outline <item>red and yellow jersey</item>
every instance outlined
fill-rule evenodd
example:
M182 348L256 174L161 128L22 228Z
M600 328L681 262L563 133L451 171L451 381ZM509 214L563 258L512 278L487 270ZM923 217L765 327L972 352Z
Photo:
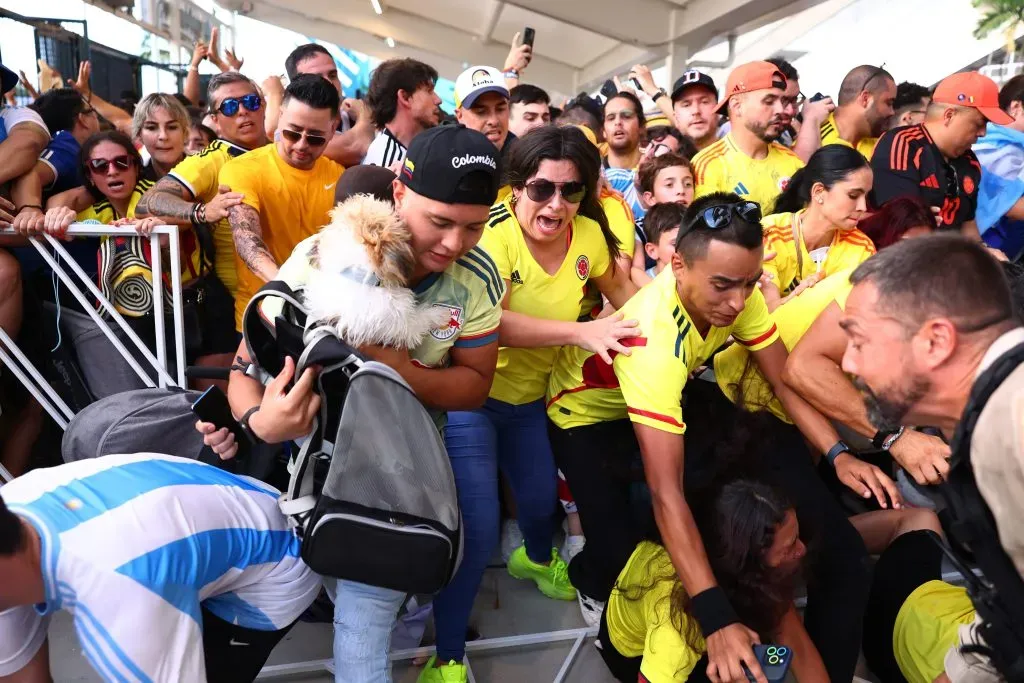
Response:
M764 270L773 280L783 295L790 293L800 282L815 273L820 272L826 277L842 270L855 267L877 253L874 244L866 235L856 228L851 230L836 230L824 261L818 266L807 249L802 239L796 240L796 223L802 216L802 212L776 214L764 217L762 221L765 251L775 252L775 258L764 262Z
M828 276L772 312L780 336L788 351L792 350L826 308L834 301L843 309L852 286L848 278L855 268L849 268ZM767 409L786 423L792 422L760 370L756 365L747 370L750 355L747 347L741 344L734 344L715 355L713 364L716 381L725 395L735 403L742 388L745 408L750 411Z
M631 356L616 355L610 367L597 355L578 347L566 347L552 371L548 391L548 417L559 427L565 429L625 418L664 431L681 434L685 431L681 407L682 391L691 372L701 364L731 336L752 351L763 349L778 339L778 332L760 290L754 289L734 324L725 328L711 327L704 337L698 332L680 301L673 272L667 268L621 308L625 319L637 319L643 336L621 340L624 345L631 347Z
M511 206L511 195L491 209L491 217L479 244L489 255L509 290L508 310L539 318L575 322L579 318L586 285L590 278L602 276L612 264L608 246L599 225L590 219L577 215L567 235L568 251L558 271L553 275L546 272L533 258ZM543 399L548 383L548 379L558 348L519 348L501 347L490 397L508 403L517 405Z
M731 133L698 153L692 160L695 186L695 199L716 192L733 192L760 205L763 215L771 212L778 196L786 187L791 177L804 164L791 150L777 143L769 143L767 156L763 159L754 159L748 156L735 145Z
M820 137L822 146L833 144L838 144L857 149L869 162L879 139L872 137L862 139L855 145L840 137L833 112L829 114L828 118L821 124L820 131Z
M606 187L600 193L600 202L605 212L611 231L618 241L621 254L632 259L635 247L636 236L632 210L621 194ZM603 307L603 299L601 293L594 284L590 283L587 287L580 313L580 319L585 320L595 318L599 315Z

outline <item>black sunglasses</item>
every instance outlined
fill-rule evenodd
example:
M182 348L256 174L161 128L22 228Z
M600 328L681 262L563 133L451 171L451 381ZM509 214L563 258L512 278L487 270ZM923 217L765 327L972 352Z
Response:
M283 127L280 132L283 137L290 142L298 143L304 136L309 147L323 147L327 142L327 137L320 135L315 135L291 130Z
M698 213L685 228L679 232L679 238L702 224L708 229L720 229L728 226L731 222L733 213L748 223L760 223L762 215L759 205L754 202L744 201L711 206Z
M234 117L239 112L240 106L251 112L255 112L260 110L262 104L260 96L256 94L248 94L238 98L225 98L215 110L228 117Z
M546 180L535 180L525 185L527 195L534 202L545 202L551 199L557 190L560 192L562 199L569 203L576 204L580 203L586 195L586 187L582 182L576 181L557 183Z
M122 155L109 159L89 159L88 164L91 171L95 173L107 173L110 165L112 164L119 170L127 170L134 165L133 159L127 155Z

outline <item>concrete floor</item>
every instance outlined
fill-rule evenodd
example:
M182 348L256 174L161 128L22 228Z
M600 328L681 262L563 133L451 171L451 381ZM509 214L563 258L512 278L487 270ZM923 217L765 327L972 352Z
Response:
M584 628L576 602L561 602L547 599L529 583L514 580L502 569L492 569L487 572L476 601L472 625L486 638ZM531 682L540 683L554 680L572 646L572 640L509 650L473 654L470 658L470 666L477 683ZM54 679L57 683L95 683L101 680L82 657L70 618L66 613L58 613L51 626L51 662ZM268 664L296 663L330 658L332 643L331 625L299 623L276 649ZM589 639L582 647L564 683L615 683ZM394 665L394 683L415 683L419 670L406 661ZM333 683L333 677L324 671L280 680L301 681L307 683ZM864 679L858 683L868 683L874 679L863 673Z

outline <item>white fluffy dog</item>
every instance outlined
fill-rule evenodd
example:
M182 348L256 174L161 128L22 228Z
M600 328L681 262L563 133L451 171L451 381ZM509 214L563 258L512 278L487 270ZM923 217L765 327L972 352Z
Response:
M427 303L418 304L409 284L415 265L409 230L390 204L367 195L356 195L339 204L331 213L331 223L318 233L312 254L313 273L304 291L309 322L322 321L334 327L341 339L352 346L377 345L408 349L417 347L430 331L445 327L450 319L450 310Z

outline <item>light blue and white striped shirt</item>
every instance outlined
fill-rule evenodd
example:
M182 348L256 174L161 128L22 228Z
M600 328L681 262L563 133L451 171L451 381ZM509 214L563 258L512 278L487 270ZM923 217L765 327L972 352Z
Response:
M227 622L254 630L278 630L294 622L317 596L321 581L299 558L300 544L277 505L278 492L266 484L190 460L155 454L112 455L31 472L0 488L7 506L33 526L41 538L41 562L46 594L45 604L0 613L0 676L15 672L29 661L44 639L46 617L61 608L72 613L83 652L98 673L108 681L205 681L200 605Z

